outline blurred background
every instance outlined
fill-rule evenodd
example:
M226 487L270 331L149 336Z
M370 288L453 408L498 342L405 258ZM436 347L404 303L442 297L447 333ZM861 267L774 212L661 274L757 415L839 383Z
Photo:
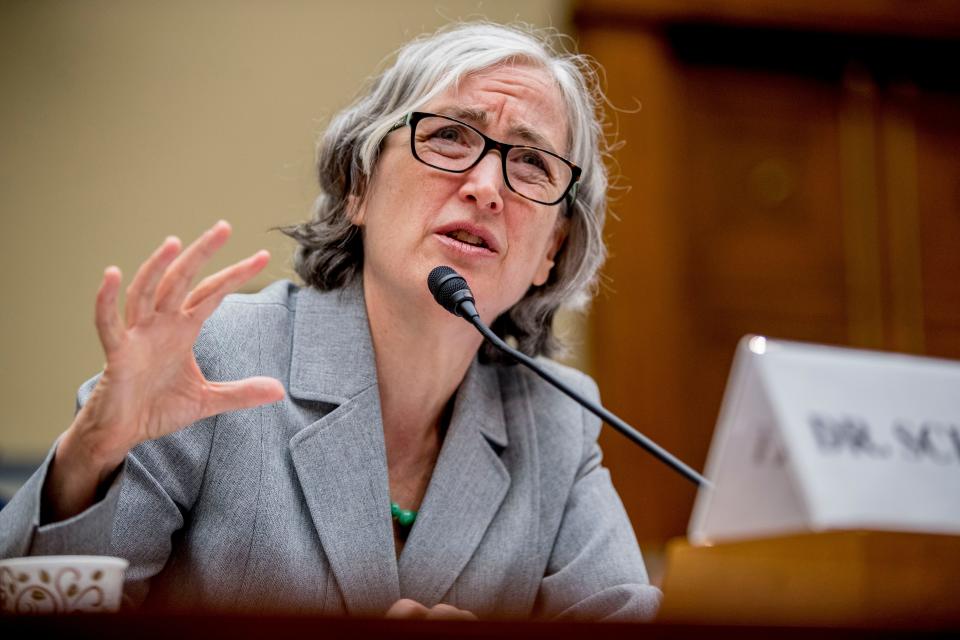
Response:
M746 333L960 359L960 75L960 5L952 0L588 0L349 2L212 0L193 2L5 0L0 6L0 196L3 309L0 319L3 365L0 374L0 499L10 497L73 417L75 388L103 365L93 322L93 300L104 266L117 263L129 279L142 259L170 233L190 240L221 217L234 224L234 236L207 272L267 247L275 260L249 289L289 276L290 243L269 228L306 218L314 195L313 143L329 117L346 104L391 52L410 38L457 19L519 20L564 31L604 67L611 133L624 142L611 165L618 178L606 234L611 251L602 291L587 319L566 319L578 348L571 361L596 377L608 407L695 467L702 469L737 340ZM613 433L602 434L606 458L656 577L659 551L668 539L685 534L694 488Z

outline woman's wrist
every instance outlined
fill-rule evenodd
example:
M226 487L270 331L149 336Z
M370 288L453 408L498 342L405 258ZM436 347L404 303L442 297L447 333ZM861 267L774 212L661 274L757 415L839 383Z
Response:
M61 439L61 445L66 445L69 457L73 460L81 461L84 467L91 471L95 471L101 480L109 475L122 462L133 445L122 440L117 436L123 433L122 429L112 428L102 420L95 409L97 403L96 398L92 398L76 415L74 421Z
M43 489L41 522L45 524L65 520L85 511L97 501L98 491L103 483L116 469L119 463L114 464L109 458L90 453L97 448L91 446L91 442L84 442L82 429L77 429L75 422L61 437L47 473L47 477Z
M62 437L58 445L55 457L58 464L62 464L65 471L73 477L88 481L92 479L98 484L111 475L114 470L122 463L129 449L122 444L109 442L103 435L103 430L95 426L85 424L81 421L75 421Z
M110 446L96 437L99 430L84 423L79 413L77 418L59 440L43 489L41 521L45 523L61 521L83 512L97 501L100 488L111 476L123 461L127 451L115 446Z

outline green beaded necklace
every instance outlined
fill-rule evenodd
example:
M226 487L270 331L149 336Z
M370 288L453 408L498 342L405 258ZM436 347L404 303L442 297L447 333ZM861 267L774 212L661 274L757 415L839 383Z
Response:
M400 527L405 529L411 527L415 523L418 511L401 509L397 503L391 501L391 511L392 519L396 521L400 526Z

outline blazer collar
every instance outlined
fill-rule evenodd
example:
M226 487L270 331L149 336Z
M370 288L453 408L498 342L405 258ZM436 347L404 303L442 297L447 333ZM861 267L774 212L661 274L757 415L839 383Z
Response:
M510 487L510 475L497 454L508 442L497 368L473 362L457 392L451 421L416 523L406 543L398 566L393 540L387 468L375 362L361 285L355 284L327 293L303 287L297 295L289 389L291 397L336 405L333 410L299 431L290 441L291 455L307 506L350 613L380 614L400 597L411 597L430 607L440 601L473 554Z
M289 392L292 397L339 405L377 383L376 368L362 286L359 279L337 290L322 292L310 287L302 287L297 294L290 373ZM476 425L489 440L501 448L508 446L508 437L500 406L499 382L495 367L480 365L475 358L457 393L456 406L468 407ZM484 410L495 406L498 412L491 414ZM475 406L483 409L478 412L471 410Z
M510 474L499 456L499 449L508 445L497 370L493 367L481 366L475 360L457 393L449 427L416 521L403 549L399 562L400 589L402 597L413 599L429 607L440 602L473 555L505 497L511 483Z
M334 404L341 404L377 382L375 362L362 287L358 280L337 290L323 292L310 287L302 287L297 294L292 348L289 391L292 397Z

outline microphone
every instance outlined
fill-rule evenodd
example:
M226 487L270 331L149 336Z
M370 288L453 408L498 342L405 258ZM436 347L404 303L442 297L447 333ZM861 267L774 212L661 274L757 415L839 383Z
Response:
M474 317L479 318L472 293L465 279L449 266L438 266L433 269L428 276L428 288L438 303L454 315L469 319Z
M481 321L475 305L475 300L466 280L449 266L437 266L430 272L427 282L428 287L435 300L452 314L463 318L474 326L489 342L521 363L642 448L687 479L700 487L711 488L712 484L704 477L644 435L598 404L586 398L544 369L533 359L508 345Z

